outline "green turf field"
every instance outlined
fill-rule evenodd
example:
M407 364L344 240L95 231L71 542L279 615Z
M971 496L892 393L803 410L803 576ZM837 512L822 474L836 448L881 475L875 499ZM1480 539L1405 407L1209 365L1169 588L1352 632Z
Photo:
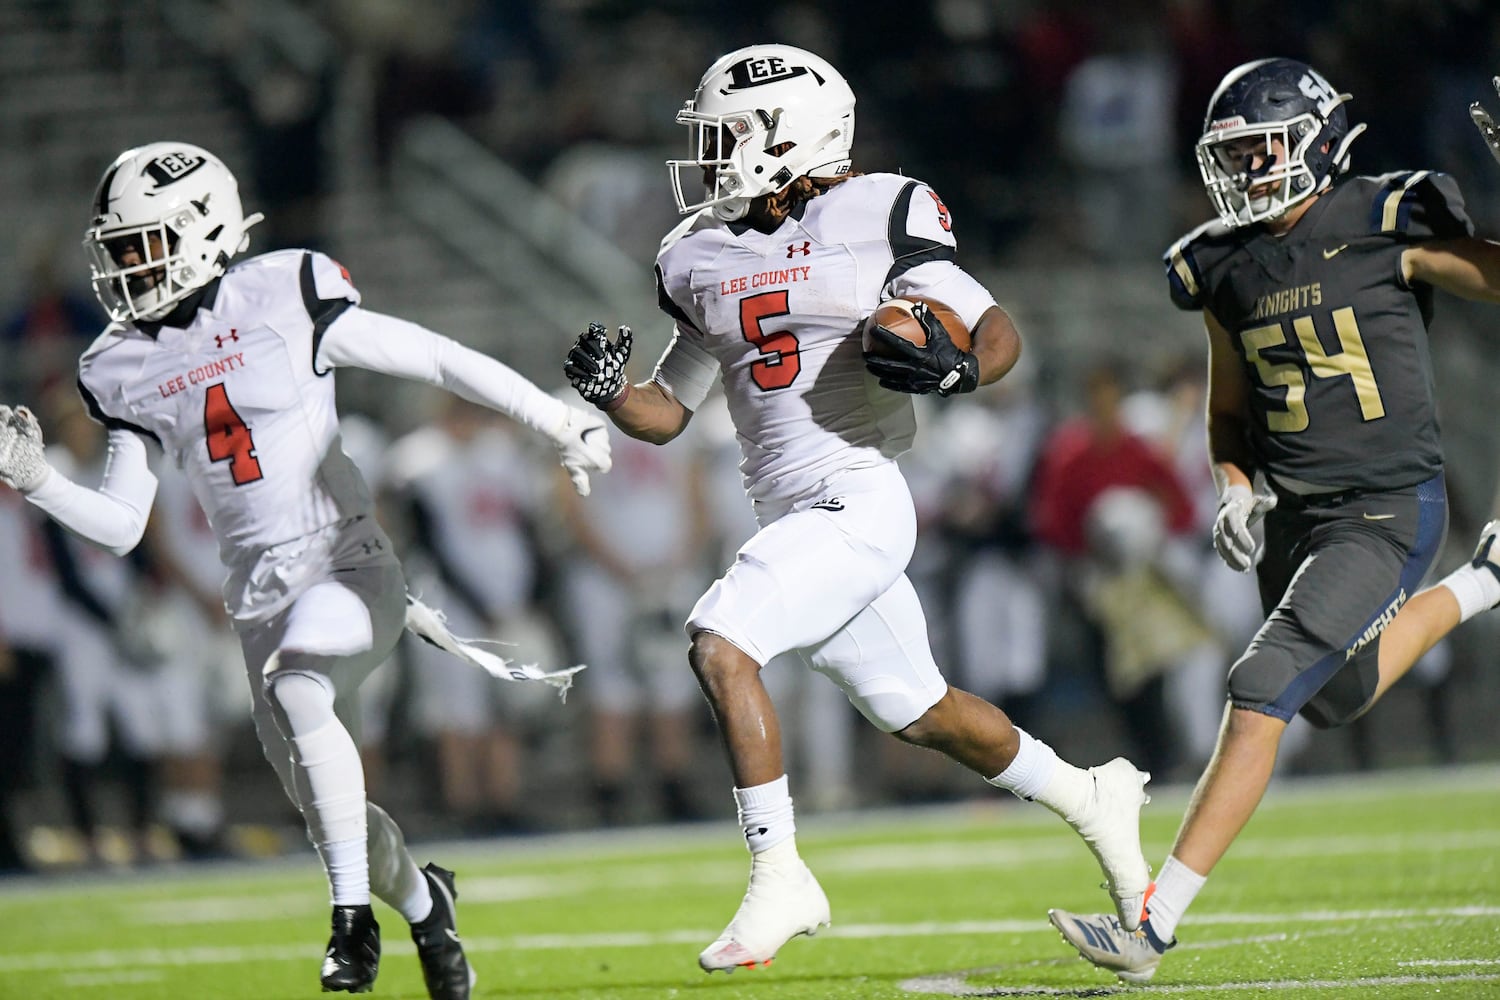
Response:
M1045 920L1049 905L1084 911L1108 907L1093 860L1080 842L1044 809L996 797L981 804L911 812L804 818L798 843L832 899L834 926L815 939L794 939L769 969L705 976L694 960L739 904L748 863L732 821L687 829L416 847L419 862L430 858L459 871L460 928L480 977L475 996L557 998L881 998L941 996L1099 996L1127 990L1072 955ZM1279 784L1198 900L1148 993L1215 997L1500 997L1500 768L1484 767ZM326 890L310 851L305 862L169 868L118 876L0 883L0 998L212 998L269 1000L320 996L316 971L327 928ZM377 906L387 948L375 997L425 998L406 928L395 912ZM1144 814L1147 855L1158 865L1176 828L1185 792L1161 792Z

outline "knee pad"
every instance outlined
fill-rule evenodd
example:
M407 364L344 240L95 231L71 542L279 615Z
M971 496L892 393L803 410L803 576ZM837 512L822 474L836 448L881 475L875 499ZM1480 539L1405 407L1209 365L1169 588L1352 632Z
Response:
M266 676L263 689L266 701L278 726L288 739L319 729L336 718L334 709L335 693L327 678L321 675L280 668ZM274 656L268 665L280 662Z

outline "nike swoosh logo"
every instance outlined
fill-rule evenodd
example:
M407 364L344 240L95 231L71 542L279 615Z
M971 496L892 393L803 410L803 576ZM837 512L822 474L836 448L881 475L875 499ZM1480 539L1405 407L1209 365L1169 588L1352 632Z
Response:
M1380 521L1394 518L1397 515L1391 514L1381 514L1373 515L1369 513L1364 513L1362 518L1372 521Z
M601 427L595 426L584 430L581 435L581 441L587 445L591 434L600 433L604 433L605 429Z
M1348 244L1344 244L1331 249L1326 249L1322 251L1322 255L1325 260L1332 258L1348 247Z

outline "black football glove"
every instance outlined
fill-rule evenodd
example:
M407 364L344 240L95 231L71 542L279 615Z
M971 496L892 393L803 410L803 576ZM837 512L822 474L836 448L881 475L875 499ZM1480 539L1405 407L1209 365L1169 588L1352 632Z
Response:
M568 354L563 369L572 386L584 399L602 409L622 396L626 390L625 370L632 348L633 334L629 326L621 326L616 341L611 343L602 324L592 322L586 331L580 335Z
M899 357L891 358L866 352L864 356L867 369L878 378L881 387L913 394L937 393L943 397L975 390L979 383L979 365L976 356L957 347L940 321L925 304L920 302L913 305L912 314L926 330L926 343L921 348L881 326L874 326L871 331L872 340L897 353Z

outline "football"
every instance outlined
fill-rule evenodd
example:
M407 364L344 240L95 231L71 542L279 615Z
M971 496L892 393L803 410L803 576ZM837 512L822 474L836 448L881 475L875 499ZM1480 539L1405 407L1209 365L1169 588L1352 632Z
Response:
M914 302L923 302L939 320L959 350L969 351L971 344L970 333L964 321L947 305L934 299L922 298L895 298L883 302L864 322L862 337L863 351L881 356L891 356L888 349L872 341L871 332L874 326L882 326L906 340L919 346L926 345L926 330L911 312Z

